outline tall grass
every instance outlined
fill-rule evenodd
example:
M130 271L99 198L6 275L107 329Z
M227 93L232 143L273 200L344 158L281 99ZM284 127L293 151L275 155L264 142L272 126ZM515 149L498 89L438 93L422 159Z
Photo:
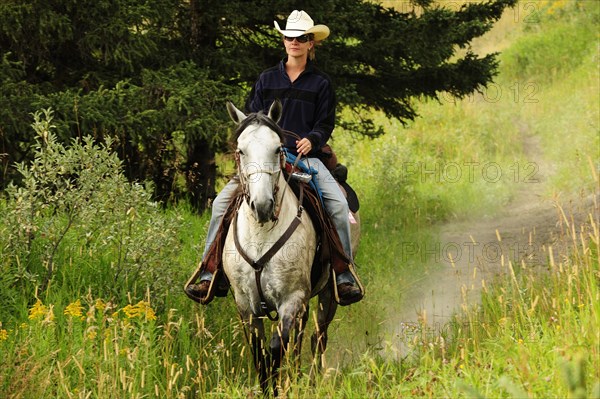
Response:
M351 132L336 132L334 146L343 162L350 166L350 181L362 199L363 238L357 259L368 296L361 303L339 310L334 321L324 373L315 373L316 364L305 349L300 374L295 363L286 364L279 383L282 397L298 398L429 397L600 397L599 370L600 321L598 203L593 203L586 225L575 225L565 209L561 221L565 234L553 248L546 248L547 271L534 273L527 263L517 264L505 260L500 281L487 281L480 306L466 305L451 323L433 332L425 323L410 326L402 350L386 342L385 320L403 304L405 289L427 273L428 261L410 245L425 245L434 234L433 225L456 218L493 216L526 182L531 161L522 137L540 136L545 162L538 171L552 177L549 187L569 192L575 188L597 194L598 79L596 41L598 7L592 2L557 1L538 2L534 21L494 37L504 37L500 76L486 91L462 100L442 96L442 103L424 102L419 105L421 118L405 127L382 118L388 133L378 140L347 139ZM113 268L116 258L92 251L78 233L65 238L55 259L62 267L45 292L18 288L36 279L23 274L17 284L3 272L0 281L3 310L0 326L0 398L243 398L259 396L258 383L232 299L219 299L205 308L190 302L173 284L183 283L200 258L207 220L182 207L172 210L147 209L148 215L168 219L182 227L169 238L170 248L152 268L169 275L170 286L148 290L148 285L128 281L136 291L115 295ZM2 272L23 270L17 257L2 256ZM0 252L6 256L6 235L0 236ZM135 235L123 243L138 251ZM135 233L146 240L150 226ZM0 211L4 216L9 206L1 201Z
M451 397L477 391L484 397L494 397L525 392L530 397L542 397L549 393L566 395L571 385L573 392L581 389L583 380L589 381L586 393L598 378L597 350L598 342L598 232L591 219L591 231L568 225L567 251L550 257L551 276L543 278L538 274L529 274L525 264L522 272L514 273L516 265L505 263L507 278L485 293L482 309L469 311L455 321L452 333L445 337L432 335L424 325L407 344L418 357L396 364L378 358L375 350L356 357L344 371L330 370L313 385L308 380L287 375L287 391L291 397L360 397L376 395L444 396ZM182 306L155 321L149 302L120 306L87 295L79 304L75 294L62 305L37 303L29 309L24 323L0 329L0 346L3 356L0 386L16 397L69 397L185 397L194 393L212 392L214 397L245 397L256 393L256 385L241 332L228 303L220 303L218 308L196 309ZM336 323L347 323L348 314L342 314ZM562 368L569 378L553 371Z
M299 376L291 363L285 367L281 382L283 397L309 398L318 397L338 397L342 398L415 396L434 397L599 397L600 271L598 259L599 232L596 215L590 214L589 222L582 226L574 225L566 214L561 221L565 227L564 248L547 247L548 273L540 273L526 264L503 263L505 277L485 290L480 308L468 308L454 319L443 334L433 333L424 323L406 337L406 346L412 355L399 362L383 359L374 351L363 352L343 369L329 368L321 375L309 378L313 364L305 361L303 376ZM86 295L63 306L38 301L28 309L27 316L20 324L0 327L0 349L2 353L0 383L4 397L43 398L63 397L67 398L152 397L168 398L209 397L253 397L258 395L257 383L240 325L219 324L217 315L205 313L204 308L171 310L161 317L155 313L148 299L123 306ZM221 312L228 307L221 303Z
M480 392L482 397L497 396L504 390L516 397L545 397L548 393L548 385L553 386L554 397L595 397L599 395L600 363L599 342L600 304L598 248L599 240L597 213L593 210L586 225L578 226L565 216L560 222L564 224L566 232L563 244L567 246L558 252L551 246L546 247L545 256L549 258L548 273L540 273L525 263L517 264L507 261L501 266L505 269L503 280L496 282L483 293L483 302L480 311L470 311L455 320L451 352L460 354L459 370L469 370L460 376L464 383ZM555 371L562 369L563 374Z

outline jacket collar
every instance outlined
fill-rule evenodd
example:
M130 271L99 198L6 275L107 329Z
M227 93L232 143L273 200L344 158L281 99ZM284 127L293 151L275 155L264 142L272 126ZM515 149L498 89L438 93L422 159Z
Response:
M307 62L306 66L304 70L301 74L300 76L305 75L303 74L314 72L315 68L313 61L309 60L307 60ZM287 55L286 57L285 57L281 60L279 65L279 69L282 74L286 75L285 66L286 63L288 59Z

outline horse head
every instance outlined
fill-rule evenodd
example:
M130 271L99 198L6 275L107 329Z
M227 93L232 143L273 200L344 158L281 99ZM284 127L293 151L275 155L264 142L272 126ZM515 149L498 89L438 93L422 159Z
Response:
M278 100L272 104L267 115L261 112L246 115L229 102L227 108L230 116L237 125L235 135L237 143L236 158L239 176L247 203L257 221L262 224L275 219L275 202L281 175L282 145L282 132L277 123L281 117L282 105Z

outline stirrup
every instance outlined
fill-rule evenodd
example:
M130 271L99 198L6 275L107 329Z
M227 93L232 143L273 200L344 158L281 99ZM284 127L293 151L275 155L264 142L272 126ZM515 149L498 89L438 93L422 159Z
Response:
M331 267L332 277L332 283L333 287L334 299L340 306L346 306L359 301L363 299L365 294L365 291L363 286L359 279L354 267L353 263L348 263L348 270L352 275L355 281L356 285L359 289L361 293L361 298L357 301L351 303L347 303L340 299L337 287L336 279L337 275L333 267Z
M198 287L199 289L203 282L208 282L208 280L201 280L200 282L191 284L188 285L183 287L184 288L184 292L188 297L189 298L196 302L201 303L203 302L204 296L201 296L197 294L202 292L201 291L201 290L195 288ZM196 286L193 288L192 290L192 286ZM205 291L208 292L208 289Z
M189 292L188 287L196 282L203 269L202 264L201 264L196 271L190 278L183 287L186 295L191 299L203 305L206 305L212 301L215 296L222 297L226 297L229 287L229 283L224 274L222 276L222 270L218 269L213 273L207 293L205 297L199 297ZM222 278L224 281L222 286L217 283L221 281Z

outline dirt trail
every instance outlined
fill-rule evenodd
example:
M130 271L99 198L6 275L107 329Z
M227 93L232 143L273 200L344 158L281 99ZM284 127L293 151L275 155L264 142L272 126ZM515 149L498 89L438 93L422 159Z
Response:
M558 201L576 227L588 220L590 210L594 208L594 218L598 221L600 196L597 191L592 197L581 198L574 194L569 197L551 198L548 180L555 172L553 165L545 161L540 147L539 138L531 135L528 126L522 121L515 126L520 130L527 165L518 165L528 174L517 179L512 201L498 214L485 218L477 218L452 221L439 226L439 234L433 248L427 248L426 254L419 254L422 269L419 273L422 277L416 281L405 283L401 307L396 314L389 316L385 323L385 340L399 351L391 356L405 356L407 347L403 344L412 338L423 320L433 334L439 334L451 317L465 305L476 305L480 300L483 281L489 286L496 276L507 271L508 260L518 264L524 259L528 267L543 266L547 264L548 246L557 247L566 227L560 210L556 205ZM517 7L505 14L486 35L473 41L473 49L480 54L500 51L510 46L514 39L513 33L521 29L524 19L516 17L525 9ZM427 254L434 260L425 260ZM386 348L385 355L390 356L390 352Z
M398 314L391 318L388 325L392 334L391 343L399 352L399 356L405 356L407 351L405 344L415 332L421 322L425 321L432 334L439 334L454 313L466 305L474 305L479 301L483 283L489 285L495 277L507 270L508 261L520 263L524 260L528 267L545 265L548 245L556 245L558 238L564 235L565 223L561 222L561 213L554 200L548 198L547 179L553 172L552 165L544 162L537 137L529 136L523 131L524 147L529 166L536 168L527 180L514 181L519 185L511 202L498 214L492 217L455 221L440 226L438 241L429 253L434 259L424 266L425 277L411 285L403 298L403 304ZM576 225L585 221L592 206L598 212L598 198L591 197L568 201L564 198L558 199L567 214L573 214Z

